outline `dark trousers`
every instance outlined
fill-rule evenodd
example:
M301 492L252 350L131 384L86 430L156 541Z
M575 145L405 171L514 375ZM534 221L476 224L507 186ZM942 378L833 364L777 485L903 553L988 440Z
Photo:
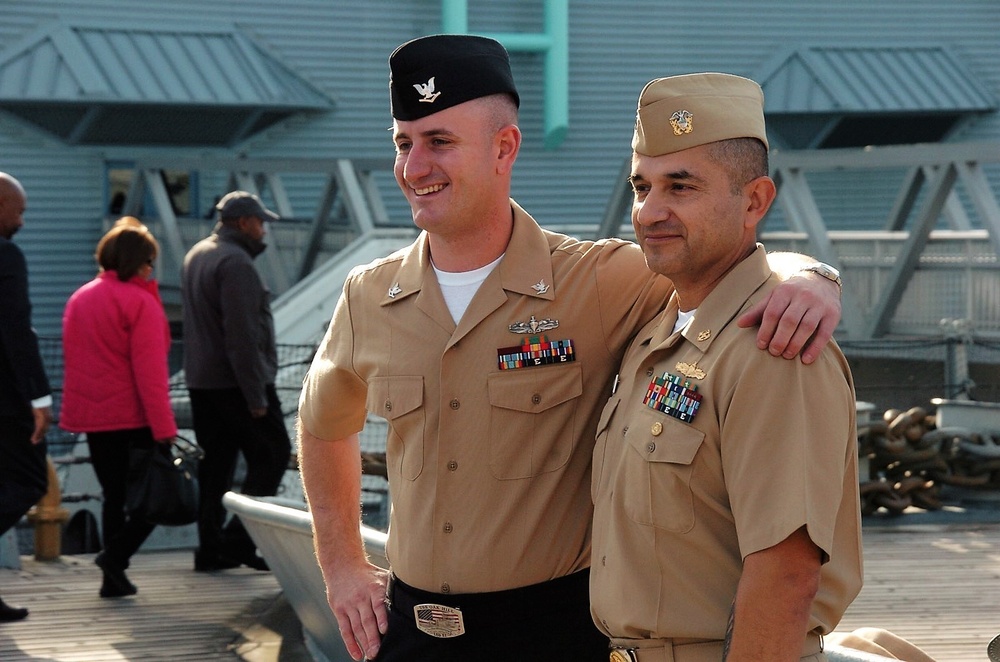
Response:
M34 445L29 441L34 429L34 420L30 413L26 416L0 416L0 534L4 533L15 525L28 510L37 503L47 490L48 475L46 455L47 447L44 442Z
M200 503L198 527L199 539L199 553L211 556L219 554L239 556L255 552L255 546L236 516L224 527L226 512L222 502L223 494L232 489L238 454L243 453L247 469L241 492L254 496L274 496L288 466L291 444L285 425L275 386L267 385L268 406L266 416L252 418L246 400L239 389L189 389L194 428L198 442L206 454L199 464Z
M143 428L87 433L87 441L90 452L92 465L102 489L103 500L101 515L103 549L105 557L115 565L124 569L129 567L131 557L148 537L155 527L141 518L129 518L125 511L126 492L129 474L130 449L142 450L153 448L156 443L149 427Z
M444 662L551 662L556 661L591 662L608 662L609 640L593 625L589 604L589 569L555 580L517 589L483 594L447 595L426 592L406 585L394 577L389 584L389 621L376 662L411 662L415 660L432 660ZM462 609L466 633L452 638L435 638L416 628L414 606L424 603L441 604Z

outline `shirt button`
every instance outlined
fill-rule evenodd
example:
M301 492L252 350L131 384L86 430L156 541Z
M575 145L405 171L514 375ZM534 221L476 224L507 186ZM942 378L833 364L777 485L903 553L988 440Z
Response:
M655 443L651 442L647 445L647 452L650 453L654 452L654 451L656 447Z
M537 405L541 402L541 398L540 394L532 394L531 401L533 404Z
M450 533L453 531L453 527L451 523L449 522L444 524L443 529L445 533Z
M606 556L602 556L601 561L602 566L606 566Z
M646 371L646 375L648 376L652 376L654 373L654 371L652 367L648 367Z
M444 594L449 594L450 592L450 585L447 583L442 583L440 588L440 592Z
M627 427L629 426L624 426L622 429L622 433L621 431L622 436L625 436L627 433L629 428Z
M455 410L459 409L460 405L460 403L458 399L454 399L450 401L450 405L451 409Z
M386 411L391 411L392 409L392 405L391 401L387 400L386 400L384 404L384 407Z
M458 465L457 461L453 460L452 460L448 462L447 467L450 471L456 471L458 467Z

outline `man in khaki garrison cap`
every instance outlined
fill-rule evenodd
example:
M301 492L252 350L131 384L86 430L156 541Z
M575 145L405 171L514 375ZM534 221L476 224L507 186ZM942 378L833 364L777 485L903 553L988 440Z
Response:
M590 464L597 421L625 347L634 332L657 313L673 289L668 280L647 270L638 246L621 240L582 241L545 230L510 198L512 170L522 141L517 124L518 97L505 48L495 40L465 35L435 35L403 43L389 59L395 178L422 233L411 246L351 272L305 382L299 408L301 469L329 602L350 655L380 661L605 662L609 643L592 622L588 600L591 519ZM813 360L839 318L837 286L813 274L788 280L761 328L764 347L780 334L770 351L793 358L805 346L803 361ZM387 547L392 575L368 562L359 532L360 468L358 436L368 412L388 420L387 467L392 505ZM773 324L788 310L780 332Z
M630 180L634 191L632 222L649 269L671 279L676 289L663 310L639 331L624 355L617 386L600 419L592 468L595 517L592 552L591 601L595 623L612 639L611 661L668 662L823 660L821 636L832 631L863 584L853 380L847 362L834 342L813 364L781 360L758 350L754 332L733 322L778 284L754 231L777 195L768 167L762 91L754 81L726 74L704 73L650 81L639 97Z

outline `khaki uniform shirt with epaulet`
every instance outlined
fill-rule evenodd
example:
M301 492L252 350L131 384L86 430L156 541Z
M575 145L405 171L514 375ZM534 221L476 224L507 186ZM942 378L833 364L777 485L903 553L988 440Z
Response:
M607 404L599 424L593 471L595 522L591 583L592 611L603 632L616 639L723 639L745 556L776 545L802 526L828 559L822 567L820 588L813 605L809 628L818 634L830 632L861 588L862 578L854 389L849 367L841 351L832 342L813 365L771 356L756 348L756 330L739 328L734 319L778 284L767 265L763 247L735 267L700 305L686 330L673 333L678 309L674 298L663 314L640 331L625 356L618 389Z
M503 259L478 290L457 326L448 311L429 259L426 234L405 250L355 270L348 278L331 323L304 384L300 405L301 424L314 436L334 441L361 430L367 411L388 420L387 459L392 508L387 552L393 569L402 581L424 590L446 593L484 592L514 588L557 578L590 566L591 523L590 470L596 425L628 340L664 306L672 288L668 281L648 271L639 247L621 240L581 241L541 229L530 216L513 203L514 229ZM501 368L499 354L516 356L526 342L527 365ZM531 354L531 344L553 343L552 357Z

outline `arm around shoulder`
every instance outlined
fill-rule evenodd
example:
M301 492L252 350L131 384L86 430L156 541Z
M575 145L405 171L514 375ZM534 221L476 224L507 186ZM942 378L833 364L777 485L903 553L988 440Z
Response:
M817 262L812 258L794 253L768 253L768 265L784 282L739 318L739 326L748 327L759 324L758 349L768 350L772 355L792 359L801 354L803 364L809 364L815 361L832 338L842 313L840 284L809 270Z

